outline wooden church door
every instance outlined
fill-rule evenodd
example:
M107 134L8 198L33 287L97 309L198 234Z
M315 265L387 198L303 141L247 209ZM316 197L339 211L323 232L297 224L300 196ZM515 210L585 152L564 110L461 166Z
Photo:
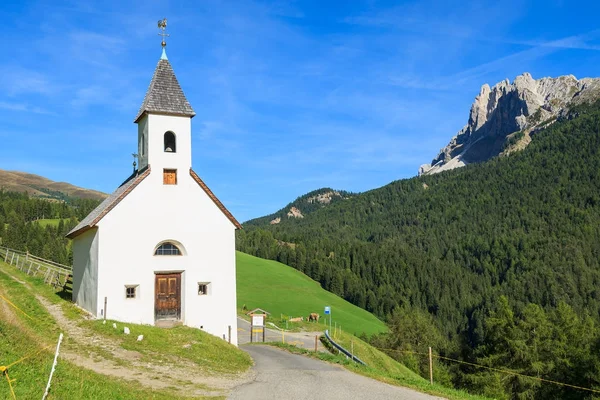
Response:
M162 320L166 319L171 320L179 320L181 317L181 273L173 273L171 274L156 274L155 281L155 320Z

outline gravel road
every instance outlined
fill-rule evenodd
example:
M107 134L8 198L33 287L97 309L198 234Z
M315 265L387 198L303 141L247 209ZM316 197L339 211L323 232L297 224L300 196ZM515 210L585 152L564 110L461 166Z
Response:
M249 353L255 362L254 370L256 377L253 381L235 388L229 398L233 400L263 400L274 399L281 400L286 399L293 400L310 399L343 400L358 399L381 400L395 399L418 400L430 400L439 398L413 391L409 389L393 386L349 372L341 367L310 358L289 353L273 347L258 345L245 345L240 348Z

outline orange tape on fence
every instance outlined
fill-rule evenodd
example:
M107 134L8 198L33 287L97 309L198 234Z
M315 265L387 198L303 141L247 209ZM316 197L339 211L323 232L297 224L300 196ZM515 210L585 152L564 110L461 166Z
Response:
M6 369L5 369L1 371L5 376L9 386L11 394L13 399L16 400L16 396L14 390L12 386L12 381L14 380L11 380Z
M1 298L5 301L10 305L22 313L28 318L35 321L35 319L30 316L14 304L9 300L3 296L1 294L0 297Z
M50 346L46 346L36 352L32 353L31 353L12 363L5 366L0 366L0 373L4 374L8 383L13 399L17 399L16 398L12 385L13 380L11 380L8 374L8 369L13 366L29 358L33 357L50 348Z

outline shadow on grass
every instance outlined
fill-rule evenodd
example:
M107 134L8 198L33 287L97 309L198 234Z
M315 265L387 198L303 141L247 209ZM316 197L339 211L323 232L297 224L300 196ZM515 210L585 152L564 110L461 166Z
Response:
M67 301L72 302L72 291L62 289L64 290L57 291L55 294L62 299Z

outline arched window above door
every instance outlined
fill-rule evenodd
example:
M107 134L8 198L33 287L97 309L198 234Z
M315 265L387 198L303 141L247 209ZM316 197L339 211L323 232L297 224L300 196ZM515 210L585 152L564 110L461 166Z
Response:
M168 241L160 244L155 250L154 255L157 256L171 256L175 255L176 256L185 254L181 250L180 246L170 241Z

